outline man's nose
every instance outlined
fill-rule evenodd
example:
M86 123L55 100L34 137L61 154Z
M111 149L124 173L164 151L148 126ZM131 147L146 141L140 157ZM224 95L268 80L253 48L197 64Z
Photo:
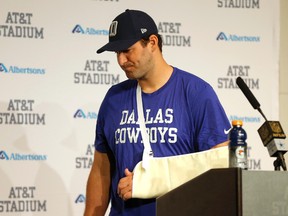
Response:
M118 54L117 52L117 57L118 63L121 67L123 65L127 62L127 58L125 54L126 53L120 52Z

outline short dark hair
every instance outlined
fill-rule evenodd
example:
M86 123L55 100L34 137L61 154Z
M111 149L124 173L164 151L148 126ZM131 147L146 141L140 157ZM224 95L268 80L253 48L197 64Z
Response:
M160 50L160 52L162 52L162 48L163 44L162 36L161 35L157 33L158 34L154 34L152 35L156 35L158 39L158 46ZM141 39L141 42L143 46L146 46L150 40L151 39L149 39L151 35L148 36Z

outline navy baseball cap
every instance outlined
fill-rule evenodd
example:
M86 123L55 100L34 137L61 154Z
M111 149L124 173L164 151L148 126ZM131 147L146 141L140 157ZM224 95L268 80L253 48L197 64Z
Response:
M144 12L137 10L131 10L127 9L127 10L116 17L112 22L109 29L109 42L98 50L97 49L97 53L101 53L105 51L119 51L126 50L135 43L141 39L148 36L152 34L157 34L158 30L156 25L154 21L149 15Z

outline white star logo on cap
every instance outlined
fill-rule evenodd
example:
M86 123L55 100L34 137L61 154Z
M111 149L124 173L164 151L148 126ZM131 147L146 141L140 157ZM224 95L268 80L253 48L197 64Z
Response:
M147 29L143 28L141 28L141 33L143 34L147 32Z

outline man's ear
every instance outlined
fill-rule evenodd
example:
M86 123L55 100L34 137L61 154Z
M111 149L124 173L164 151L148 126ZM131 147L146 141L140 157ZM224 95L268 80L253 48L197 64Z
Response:
M151 45L153 51L157 48L158 44L158 37L155 35L151 35L149 38L149 42Z

